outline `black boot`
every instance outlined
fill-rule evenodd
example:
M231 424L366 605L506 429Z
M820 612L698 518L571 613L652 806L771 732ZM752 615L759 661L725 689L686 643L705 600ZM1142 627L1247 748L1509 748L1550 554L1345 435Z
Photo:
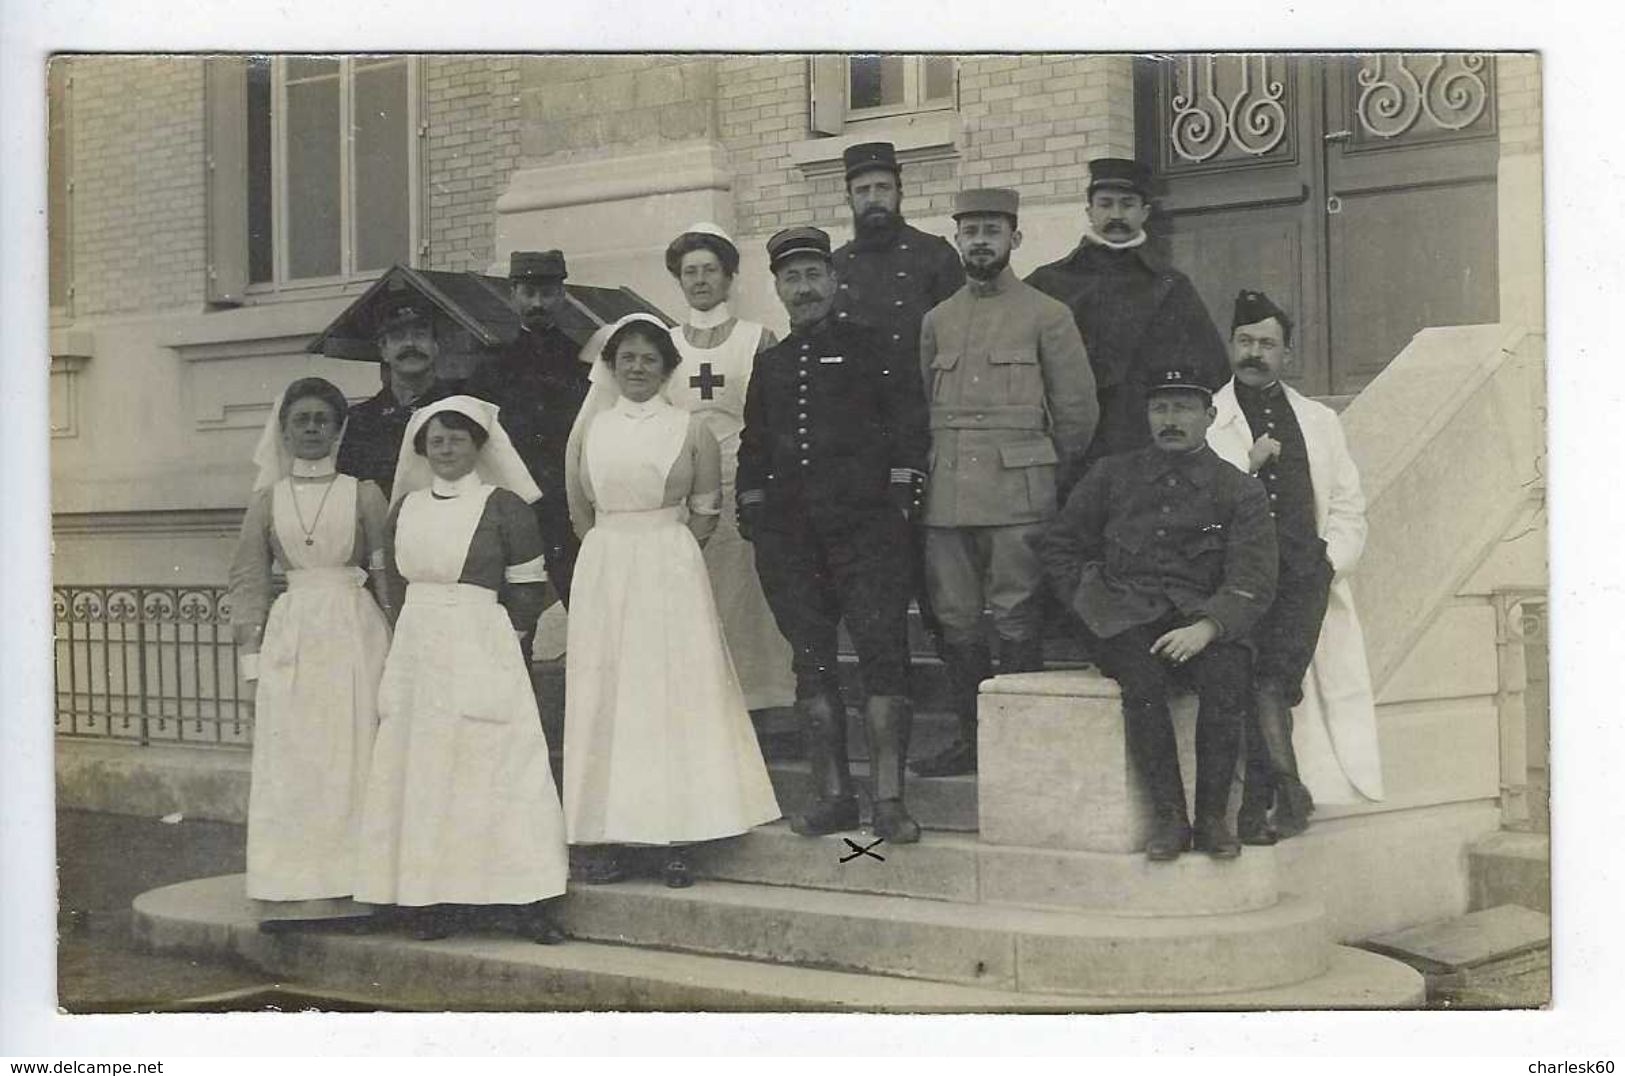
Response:
M1194 850L1206 853L1216 859L1234 859L1242 853L1241 842L1230 831L1225 818L1221 815L1198 816L1195 824L1192 845Z
M1291 711L1280 688L1273 683L1261 682L1256 686L1254 698L1257 723L1273 772L1275 808L1272 827L1281 839L1296 836L1308 828L1310 815L1315 811L1312 796L1299 779L1291 737L1292 723Z
M914 775L925 777L948 776L975 772L977 767L977 713L979 685L990 673L990 654L985 646L975 644L967 646L953 646L946 648L944 660L949 679L952 704L958 723L957 739L946 748L911 765Z
M894 843L913 843L920 839L920 826L908 813L903 803L906 755L911 727L911 715L908 700L900 696L871 696L866 707L866 729L870 750L873 810L873 829L876 835Z
M792 830L802 836L817 836L857 828L859 824L859 807L852 783L847 755L845 707L838 694L827 693L808 699L798 700L797 707L805 728L816 798L807 810L791 819Z
M1269 814L1274 798L1274 770L1257 724L1256 714L1250 711L1244 720L1244 781L1242 797L1237 817L1237 836L1244 845L1267 846L1277 843L1278 836L1269 822Z
M1043 646L1041 638L1025 640L1011 640L1001 638L999 648L999 671L1001 675L1006 674L1042 671L1044 666Z
M539 901L520 907L516 910L515 923L515 931L517 935L536 944L547 945L555 945L567 940L568 936L552 916L546 901Z
M1153 818L1151 833L1145 846L1146 857L1153 861L1173 860L1190 847L1191 832L1174 734L1165 699L1149 699L1136 702L1125 699L1124 709L1126 742L1130 759L1141 779L1151 802Z

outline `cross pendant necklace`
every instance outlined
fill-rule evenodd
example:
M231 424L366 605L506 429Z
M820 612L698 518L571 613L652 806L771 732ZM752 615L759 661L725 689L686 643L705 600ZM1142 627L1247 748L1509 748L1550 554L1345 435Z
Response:
M290 483L290 492L297 521L304 536L304 544L308 547L314 544L314 533L336 481L336 477L328 482L322 496L310 526L306 527L303 518L296 487Z

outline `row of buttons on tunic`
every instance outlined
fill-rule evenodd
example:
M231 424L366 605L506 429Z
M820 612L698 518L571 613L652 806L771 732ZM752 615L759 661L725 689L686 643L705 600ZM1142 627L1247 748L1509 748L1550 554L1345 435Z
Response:
M809 362L808 354L809 345L804 341L801 345L802 356L800 360L801 366L798 375L798 419L803 422L807 419L808 398L807 398L809 373L807 366ZM803 453L808 453L810 449L809 442L803 439L800 443ZM809 456L803 455L800 462L803 467L810 465ZM804 437L807 435L807 426L800 425L797 432Z

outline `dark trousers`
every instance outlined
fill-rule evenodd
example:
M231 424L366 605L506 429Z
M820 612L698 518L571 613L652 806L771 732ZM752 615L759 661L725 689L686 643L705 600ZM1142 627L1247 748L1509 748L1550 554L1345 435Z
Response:
M1253 679L1256 690L1276 692L1285 711L1301 703L1303 681L1314 654L1329 601L1329 590L1334 574L1330 564L1324 561L1306 571L1295 571L1282 564L1274 602L1252 631L1251 639L1256 650ZM1257 783L1260 789L1268 788L1275 768L1259 720L1257 705L1249 699L1245 728L1247 784ZM1290 720L1288 716L1283 739L1290 744Z
M572 527L565 498L561 490L558 496L546 495L533 506L544 545L544 562L548 575L562 603L568 608L572 576L580 545Z
M1095 642L1103 670L1119 683L1122 691L1128 752L1159 813L1185 812L1185 799L1169 702L1171 691L1193 681L1199 698L1196 744L1197 772L1195 818L1221 817L1226 813L1239 751L1242 723L1251 693L1251 654L1246 646L1226 640L1215 641L1179 670L1149 649L1159 636L1188 622L1189 618L1174 615Z
M837 627L843 620L858 656L864 688L870 696L907 695L908 684L907 608L913 584L909 527L897 510L886 503L866 509L795 502L765 506L756 525L753 543L756 569L779 629L791 646L799 700L839 691L837 660Z

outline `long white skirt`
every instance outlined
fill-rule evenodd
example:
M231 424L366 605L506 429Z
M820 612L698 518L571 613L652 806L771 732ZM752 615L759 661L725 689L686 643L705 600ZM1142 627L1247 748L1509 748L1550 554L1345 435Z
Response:
M289 589L275 601L268 616L259 657L247 835L247 895L260 901L314 901L351 895L362 800L377 721L377 690L389 644L388 625L370 594L362 588L366 573L354 568L290 570ZM262 910L267 916L343 914L342 905Z
M566 889L567 861L563 822L531 681L508 617L490 589L466 584L410 584L380 688L380 723L366 795L356 896L363 901L413 906L438 903L525 904L558 895Z
M735 835L781 816L724 640L700 548L674 508L649 512L604 513L586 537L574 573L567 656L565 759L565 814L571 843L674 844Z

